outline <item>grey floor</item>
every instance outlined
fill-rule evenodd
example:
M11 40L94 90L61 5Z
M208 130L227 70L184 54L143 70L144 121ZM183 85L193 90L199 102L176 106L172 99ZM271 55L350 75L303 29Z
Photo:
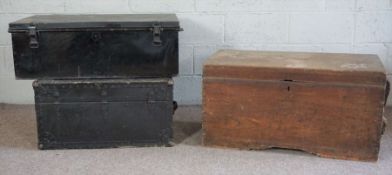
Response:
M174 125L175 135L174 141L177 145L170 147L126 148L82 150L59 150L41 151L37 149L37 136L34 109L32 105L12 105L0 104L0 175L37 174L43 175L68 174L155 174L220 174L224 175L235 174L269 174L273 175L286 174L334 174L338 175L349 174L373 175L378 174L392 175L392 129L388 128L382 138L379 161L375 163L348 161L322 158L306 153L298 151L276 149L260 151L244 151L233 149L226 149L208 148L200 146L201 110L199 106L180 107L176 113ZM392 107L387 112L387 116L392 122Z

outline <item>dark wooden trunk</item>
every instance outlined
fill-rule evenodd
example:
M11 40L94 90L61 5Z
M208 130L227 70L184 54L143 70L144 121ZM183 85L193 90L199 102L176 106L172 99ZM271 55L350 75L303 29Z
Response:
M203 78L203 144L209 146L217 146L247 149L264 149L274 147L297 149L302 150L325 157L371 161L377 160L383 126L382 116L386 97L386 76L382 65L377 56L368 55L330 54L304 53L262 52L228 51L219 51L205 63Z
M15 72L18 79L74 78L124 78L147 77L172 77L178 73L178 31L180 30L179 23L175 15L145 15L140 14L136 15L40 15L27 18L11 23L9 30L12 34L12 38Z
M39 149L46 149L81 148L96 148L129 146L141 146L168 145L172 134L171 124L173 111L172 90L172 79L118 79L110 80L106 79L104 80L38 80L33 83L33 87L35 92L36 110L39 140Z

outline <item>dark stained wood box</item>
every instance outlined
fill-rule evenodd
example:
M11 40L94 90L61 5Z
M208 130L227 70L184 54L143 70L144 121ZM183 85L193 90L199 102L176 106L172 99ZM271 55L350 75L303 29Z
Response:
M386 75L382 64L376 55L346 54L318 53L265 52L251 51L222 50L210 57L204 64L203 77L203 144L209 146L228 147L246 149L263 149L275 147L303 150L324 157L369 161L377 161L383 127L383 114L386 97Z
M164 78L165 79L109 79L77 80L36 80L33 84L35 95L39 148L42 149L97 148L130 146L141 146L168 145L172 134L171 124L173 111L172 80Z

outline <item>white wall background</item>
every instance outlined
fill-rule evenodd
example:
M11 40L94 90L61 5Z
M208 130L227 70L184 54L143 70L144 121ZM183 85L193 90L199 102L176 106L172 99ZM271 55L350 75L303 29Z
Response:
M182 104L199 104L201 100L201 85L202 61L219 48L230 48L254 50L312 51L321 52L341 52L374 53L379 55L388 71L389 78L392 78L392 0L0 0L0 102L11 103L33 103L33 93L30 81L14 80L13 66L10 34L7 33L8 23L17 19L35 14L76 14L95 13L99 14L118 13L176 13L185 31L180 33L180 75L175 78L175 99Z

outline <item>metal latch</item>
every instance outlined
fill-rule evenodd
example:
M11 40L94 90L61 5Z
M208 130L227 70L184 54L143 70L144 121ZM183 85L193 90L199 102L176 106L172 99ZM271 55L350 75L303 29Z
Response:
M153 41L152 45L155 46L161 46L162 44L161 36L159 35L161 35L161 31L163 31L163 29L161 25L157 23L155 24L153 24L152 33L153 31Z
M30 48L34 48L34 49L39 47L38 38L38 34L36 30L36 27L34 26L29 26L28 28L28 32L30 39L30 40L29 44Z

